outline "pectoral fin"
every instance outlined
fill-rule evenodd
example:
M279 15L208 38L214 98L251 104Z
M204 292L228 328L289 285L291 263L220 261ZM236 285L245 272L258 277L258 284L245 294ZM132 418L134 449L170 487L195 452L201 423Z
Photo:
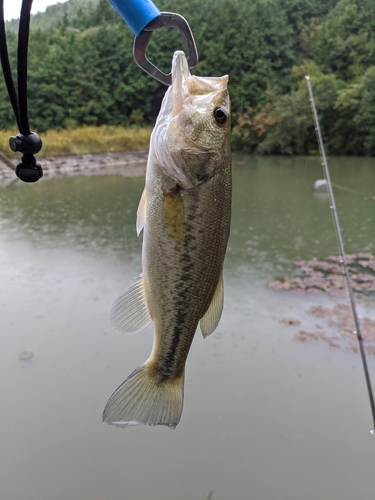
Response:
M204 338L210 335L216 328L220 320L222 312L224 299L223 279L221 274L211 303L207 311L203 317L200 322L200 327Z
M142 230L144 226L146 216L147 200L147 194L146 187L145 187L141 196L137 212L137 216L136 229L138 237L139 235Z
M144 291L143 280L141 278L116 300L110 312L110 320L114 328L118 331L125 333L134 333L142 329L152 321L149 314L145 298Z
M182 241L184 230L184 207L181 195L178 189L172 193L167 193L164 195L163 214L163 222L166 233L171 237L178 243Z

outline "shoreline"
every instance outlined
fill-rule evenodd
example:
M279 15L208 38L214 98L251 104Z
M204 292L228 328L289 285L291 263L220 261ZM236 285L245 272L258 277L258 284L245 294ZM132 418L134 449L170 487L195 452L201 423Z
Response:
M123 151L107 153L84 154L65 156L37 157L37 162L41 164L44 173L43 178L53 178L58 176L91 175L121 175L125 177L141 177L145 175L148 155L148 150L142 150L140 151ZM7 180L18 179L15 175L15 169L17 164L21 158L14 160L10 159L0 152L0 180Z

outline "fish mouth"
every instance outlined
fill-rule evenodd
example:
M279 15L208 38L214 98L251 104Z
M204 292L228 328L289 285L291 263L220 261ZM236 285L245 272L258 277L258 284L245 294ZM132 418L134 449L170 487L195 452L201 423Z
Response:
M176 51L173 56L172 63L172 94L173 108L171 118L173 119L182 112L185 105L192 104L193 98L190 87L191 81L196 77L192 77L184 51ZM176 149L176 151L183 150L191 154L210 153L214 151L211 148L200 146L190 141L188 137L183 138L186 140L182 141L180 137L177 137L175 146L170 149ZM206 82L200 84L212 90L210 85Z
M172 62L172 79L173 101L173 109L172 116L176 116L182 111L184 103L189 94L188 81L191 75L186 57L183 51L175 51Z

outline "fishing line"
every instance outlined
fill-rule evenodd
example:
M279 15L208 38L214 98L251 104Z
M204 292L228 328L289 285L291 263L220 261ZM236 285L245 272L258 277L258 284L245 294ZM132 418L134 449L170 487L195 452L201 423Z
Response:
M363 193L361 193L355 190L348 188L344 186L332 183L332 185L334 188L349 192L355 194L359 195L363 197L364 197Z
M356 328L355 333L357 337L367 388L373 420L374 429L370 431L375 436L375 406L371 383L363 343L356 307L353 290L350 277L339 221L329 170L319 123L310 77L306 76L312 110L315 124L315 128L322 158L322 164L327 183L330 202L330 207L333 215L334 225L342 258L341 262L342 262L344 268L351 306L355 327Z

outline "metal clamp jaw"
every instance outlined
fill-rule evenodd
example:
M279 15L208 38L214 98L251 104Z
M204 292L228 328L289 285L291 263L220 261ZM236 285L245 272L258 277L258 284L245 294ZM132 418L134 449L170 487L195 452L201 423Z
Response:
M178 29L188 49L188 55L187 59L189 68L195 67L198 61L198 53L193 35L189 25L185 18L176 13L162 12L159 16L146 25L146 26L135 39L133 49L134 57L136 62L144 71L157 80L166 85L171 85L171 73L165 74L149 61L146 55L146 50L152 35L153 31L162 28L167 28L172 27Z

